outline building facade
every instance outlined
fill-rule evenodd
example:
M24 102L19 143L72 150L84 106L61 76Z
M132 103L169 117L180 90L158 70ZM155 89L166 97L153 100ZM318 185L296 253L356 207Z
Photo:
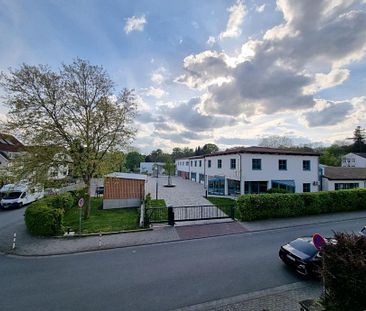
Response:
M321 179L321 190L327 191L360 188L366 188L366 168L346 167L335 167L320 165Z
M315 192L319 190L319 177L318 173L319 159L319 154L311 152L304 152L270 148L258 147L242 147L214 153L209 155L186 158L176 160L176 170L178 176L187 175L190 180L204 184L209 195L223 195L236 196L241 194L254 193L263 193L272 188L280 188L285 189L291 192Z
M342 157L342 167L351 167L366 168L366 153L349 153Z

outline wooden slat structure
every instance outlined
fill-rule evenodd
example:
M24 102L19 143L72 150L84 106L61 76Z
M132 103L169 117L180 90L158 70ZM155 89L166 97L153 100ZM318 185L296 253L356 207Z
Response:
M145 182L144 180L131 179L127 179L114 177L106 177L104 183L104 199L143 199L145 194L144 188Z

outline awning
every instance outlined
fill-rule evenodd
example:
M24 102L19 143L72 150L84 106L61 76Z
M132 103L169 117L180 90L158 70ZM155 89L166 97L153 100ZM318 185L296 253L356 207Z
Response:
M286 186L291 187L295 187L295 181L293 180L272 180L273 181L271 181L273 185L273 183L277 183L277 184Z

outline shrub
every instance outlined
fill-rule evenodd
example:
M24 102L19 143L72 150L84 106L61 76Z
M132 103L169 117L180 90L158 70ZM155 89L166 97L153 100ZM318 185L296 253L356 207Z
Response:
M68 192L72 195L77 205L77 203L80 198L84 198L85 202L89 199L88 188L85 188L81 189Z
M77 203L71 193L62 193L64 194L52 195L46 198L46 202L50 207L55 208L60 208L64 210L65 213L67 211L74 207Z
M291 192L285 189L277 188L271 188L267 190L267 193L283 193L281 194L285 193L289 193Z
M365 293L366 285L366 237L362 237L351 234L338 233L334 236L338 244L329 244L325 246L322 252L323 266L322 272L325 288L325 293L320 301L327 310L341 311L346 310L360 311L366 309L366 297Z
M47 200L41 200L31 204L26 210L25 213L25 223L30 233L35 235L46 236L56 235L63 232L62 219L64 210L59 208L53 208L47 204Z
M258 195L254 194L244 195L240 196L237 201L237 206L239 210L239 218L242 220L252 220L282 217L300 216L324 213L346 211L358 210L366 208L366 189L356 189L352 190L343 190L323 192L286 194L264 194Z

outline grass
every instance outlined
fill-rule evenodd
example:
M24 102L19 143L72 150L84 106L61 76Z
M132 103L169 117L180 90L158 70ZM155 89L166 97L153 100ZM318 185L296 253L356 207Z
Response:
M158 200L151 200L150 206L152 207L147 211L149 218L150 222L168 221L168 210L166 207L166 205L165 200L161 199L156 199ZM155 210L153 209L156 208Z
M234 212L235 214L235 218L238 218L239 214L239 212L237 208L236 207L236 201L230 198L214 197L207 197L208 202L209 201L223 211L225 214L230 215L231 213L231 208L233 207L235 208Z
M102 205L102 198L93 198L92 203L90 217L86 220L82 219L82 233L91 233L108 232L128 230L138 229L139 227L138 223L139 219L139 215L138 208L126 208L103 210L99 209ZM75 233L79 231L79 208L74 208L65 213L63 221L63 224L66 228L71 227Z

